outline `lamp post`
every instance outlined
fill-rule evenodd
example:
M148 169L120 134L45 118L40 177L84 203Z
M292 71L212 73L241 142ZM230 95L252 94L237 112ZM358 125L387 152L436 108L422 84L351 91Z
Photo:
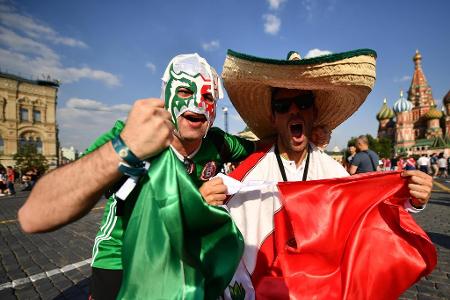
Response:
M228 108L226 107L222 107L222 110L224 114L224 122L225 132L228 133Z

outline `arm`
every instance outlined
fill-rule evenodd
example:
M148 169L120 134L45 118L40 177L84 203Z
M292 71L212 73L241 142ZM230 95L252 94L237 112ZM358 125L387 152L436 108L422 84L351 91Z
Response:
M350 164L349 173L350 175L354 175L356 172L358 167L352 164L351 166Z
M96 203L106 188L119 179L123 175L117 170L118 164L122 161L113 148L110 141L97 150L89 154L75 162L55 170L42 177L36 184L24 205L20 208L18 216L22 229L26 232L42 232L56 229L78 219L88 212ZM135 102L129 114L127 123L121 134L122 139L136 156L141 159L145 159L155 155L167 147L171 143L173 126L170 120L170 115L164 108L164 101L157 99L143 99Z

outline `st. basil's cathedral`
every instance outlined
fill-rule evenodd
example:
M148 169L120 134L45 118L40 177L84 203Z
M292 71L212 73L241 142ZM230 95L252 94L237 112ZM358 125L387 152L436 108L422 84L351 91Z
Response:
M380 110L376 116L379 122L378 138L386 137L392 140L394 146L395 154L408 155L415 155L439 153L444 153L445 156L450 156L450 90L443 99L443 106L440 110L436 105L436 101L433 97L431 88L428 84L421 65L422 59L420 52L417 50L413 58L415 68L411 84L407 94L407 100L404 96L401 90L400 97L391 108L386 104L386 98Z

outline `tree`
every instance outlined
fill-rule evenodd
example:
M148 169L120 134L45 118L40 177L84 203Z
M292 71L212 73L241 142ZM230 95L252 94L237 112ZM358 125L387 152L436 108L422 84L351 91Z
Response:
M20 147L18 152L12 157L16 162L15 168L21 172L22 174L35 167L38 171L38 174L44 174L48 168L48 163L45 157L40 153L38 153L36 147L32 144L26 143Z
M388 138L381 138L377 139L373 137L369 134L366 134L369 144L369 148L378 154L380 158L385 157L385 158L389 158L392 156L393 152L393 145L392 141ZM356 141L357 137L352 137L348 142L347 144L348 146L357 144L356 143Z

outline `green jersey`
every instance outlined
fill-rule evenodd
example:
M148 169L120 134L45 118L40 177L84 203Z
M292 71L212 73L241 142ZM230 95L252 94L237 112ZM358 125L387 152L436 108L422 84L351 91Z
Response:
M122 248L123 236L127 226L130 215L134 205L139 188L139 184L125 202L123 212L118 215L117 210L120 205L121 200L117 200L114 194L110 196L106 204L102 220L100 229L97 234L92 252L92 266L97 268L117 270L122 269ZM223 164L227 162L233 162L242 160L254 151L254 143L250 141L228 134L217 128L211 128L206 136L203 140L199 149L191 159L194 168L190 176L197 187L217 174ZM85 155L97 149L111 140L121 132L125 124L121 121L117 121L112 129L98 138L85 152ZM170 146L166 151L174 151Z

